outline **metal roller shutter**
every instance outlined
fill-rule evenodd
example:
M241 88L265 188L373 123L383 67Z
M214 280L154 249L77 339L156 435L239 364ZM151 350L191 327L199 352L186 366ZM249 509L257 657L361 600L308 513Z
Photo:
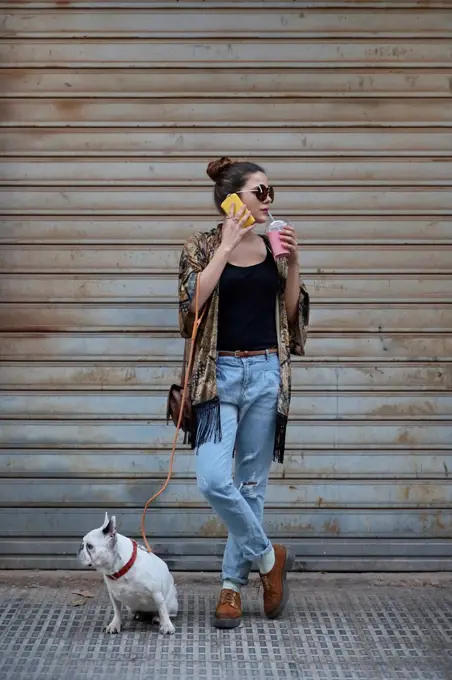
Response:
M176 270L182 242L193 229L213 225L215 216L205 169L208 160L221 154L249 156L264 164L278 189L278 212L293 218L301 238L301 268L314 300L307 358L294 361L294 390L286 464L275 468L268 494L266 525L272 537L292 543L302 568L330 570L450 569L452 438L452 188L452 2L133 2L0 2L3 13L0 48L1 122L0 340L1 344L0 568L77 567L74 556L81 534L99 524L105 508L117 514L121 532L138 537L141 506L165 478L173 429L164 420L166 388L179 374L182 345L177 331ZM149 540L174 569L219 569L225 532L196 490L192 452L180 445L173 482L148 513Z

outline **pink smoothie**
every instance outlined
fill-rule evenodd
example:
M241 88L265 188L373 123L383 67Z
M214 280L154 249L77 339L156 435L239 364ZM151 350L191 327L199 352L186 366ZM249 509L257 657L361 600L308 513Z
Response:
M280 230L287 224L281 220L277 220L272 223L269 227L267 234L274 257L277 258L286 257L290 254L286 247L282 243L280 237Z

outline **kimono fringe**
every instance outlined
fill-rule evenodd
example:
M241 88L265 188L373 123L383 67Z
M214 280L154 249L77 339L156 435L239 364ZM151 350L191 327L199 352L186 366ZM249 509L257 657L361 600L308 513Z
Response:
M222 437L220 413L220 401L218 397L214 397L213 399L193 406L193 428L190 437L190 443L192 448L196 448L209 441L220 442Z
M288 418L284 415L278 412L276 418L276 425L275 438L273 458L274 461L282 464L284 460L285 445L287 426Z

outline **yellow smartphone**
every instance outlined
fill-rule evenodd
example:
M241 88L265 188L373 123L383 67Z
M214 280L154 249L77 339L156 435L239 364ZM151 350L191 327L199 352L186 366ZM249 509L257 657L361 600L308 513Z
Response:
M227 196L225 200L222 202L221 206L227 216L230 210L231 206L234 205L235 211L235 215L237 215L239 211L244 205L237 193L234 193ZM246 222L242 226L246 228L254 224L256 219L250 215Z

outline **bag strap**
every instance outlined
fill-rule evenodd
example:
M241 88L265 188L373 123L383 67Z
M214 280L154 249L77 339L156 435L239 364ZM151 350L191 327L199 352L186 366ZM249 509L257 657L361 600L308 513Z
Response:
M183 386L185 379L187 364L189 353L189 346L191 342L191 340L186 339L184 343L184 348L183 361L181 375L180 384Z
M206 304L198 320L199 306L199 280L200 276L198 274L195 298L195 319L191 338L185 340L181 378L181 385L184 386L186 374L188 374L190 381L192 366L187 366L190 362L191 347L195 341L198 329L202 322L206 311Z
M153 495L146 503L143 510L141 520L141 532L144 543L148 552L153 552L147 540L145 528L145 523L146 513L149 506L167 487L172 475L173 466L178 437L183 416L184 406L188 393L188 386L191 375L197 334L200 325L206 313L207 305L204 305L204 309L199 317L200 276L198 273L197 279L195 299L195 316L190 345L190 351L186 350L188 346L188 342L185 343L184 353L183 374L183 379L182 384L183 388L182 397L178 421L173 440L168 474L166 480L160 490ZM187 369L185 369L187 354L188 356Z

